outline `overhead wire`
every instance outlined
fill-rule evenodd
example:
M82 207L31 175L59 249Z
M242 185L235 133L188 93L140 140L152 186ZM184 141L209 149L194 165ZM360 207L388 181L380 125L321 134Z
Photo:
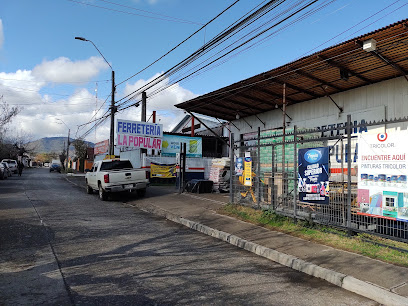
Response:
M221 32L211 40L194 52L189 56L177 64L170 68L159 76L150 81L134 92L129 94L117 101L117 103L129 97L138 91L142 91L152 84L156 84L164 79L166 75L175 71L179 70L186 65L193 59L197 57L199 54L203 54L209 47L223 41L222 40L226 37L244 25L249 21L278 1L276 0L272 0L267 3L257 10L255 12L254 9L247 13L228 27ZM283 2L286 0L280 0L278 2ZM248 13L253 12L252 15ZM259 5L254 8L260 7ZM262 2L265 3L266 1Z
M199 25L202 25L202 23L197 22L189 20L187 20L171 16L158 13L145 10L125 5L110 1L104 0L96 0L98 1L107 3L118 6L134 10L139 11L146 13L163 17L171 19L174 19L175 21L180 20L178 21L188 22Z
M159 93L167 88L170 88L175 84L173 83L167 86L160 89L156 89L156 91L152 93L154 94L149 94L149 98L150 97ZM306 18L310 16L310 14L315 13L319 10L323 9L323 7L321 7L317 10L312 10L302 16L298 18L298 20ZM121 111L133 106L141 102L141 100L139 100L134 103L130 105L124 106L122 103L122 108L118 111ZM255 43L247 48L247 49L251 48L260 43L261 42L255 42ZM255 84L247 84L243 87L253 86ZM276 32L269 34L268 37L271 37L272 35L276 35ZM281 31L285 28L289 26L290 25L286 25L283 29L279 29L277 32ZM334 1L330 1L327 3L326 1L326 5L328 5ZM239 88L236 88L232 91L236 91L240 89ZM264 80L261 81L263 82L268 81L268 79ZM273 78L280 77L278 76L274 76ZM198 71L197 70L195 75L197 75ZM292 24L296 21L294 21L290 23ZM203 68L202 66L200 70L204 69ZM186 77L182 78L186 80ZM371 18L367 18L366 20L370 19ZM283 75L287 74L288 73L284 73ZM289 73L294 73L293 71ZM262 39L265 40L266 38ZM129 101L124 101L126 102L130 101L128 100ZM242 52L244 51L239 51ZM237 55L232 55L235 56ZM225 93L224 91L223 94Z
M178 82L182 81L195 73L196 73L212 64L238 49L265 33L271 29L277 26L287 20L291 18L300 12L304 10L318 1L319 0L312 0L314 1L310 1L305 5L281 20L277 22L265 29L256 34L237 46L226 52L214 60L211 61L205 65L197 69L186 76L179 79ZM273 3L271 2L275 3L277 1L270 1L267 5ZM124 102L126 102L132 99L130 98ZM162 75L166 76L166 72ZM145 86L142 90L146 90ZM123 103L119 105L119 106L123 106ZM147 89L152 87L152 85L151 85ZM127 95L128 98L131 95ZM226 50L224 47L223 51ZM153 86L157 84L157 83L153 85Z
M33 80L28 80L14 79L4 78L0 78L0 80L12 81L25 82L29 82L40 83L45 81ZM79 84L86 83L83 81L52 81L52 83L59 84L57 83L66 84ZM92 80L88 82L91 82L96 83L107 82L111 82L111 80Z
M244 85L228 90L222 91L224 92L215 93L208 95L205 97L212 98L214 102L219 101L219 97L227 93L231 94L230 96L236 95L236 94L245 89L252 86L261 84L272 80L278 78L284 77L288 75L296 73L298 70L302 70L307 69L312 67L332 60L336 60L337 58L345 55L355 53L361 49L357 46L356 48L336 55L331 57L326 58L311 64L305 65L292 70L275 75L258 81L247 83ZM400 36L404 36L406 34L398 34L393 36L392 36L382 40L377 41L377 44L382 43ZM200 103L202 104L194 105L194 107L201 106L204 102ZM213 104L211 102L206 101L205 104ZM371 70L367 70L360 73L364 73ZM223 97L228 98L229 96ZM192 108L189 109L192 110Z
M187 24L194 24L198 25L201 24L193 21L191 21L185 20L172 17L157 17L140 14L129 12L124 11L110 8L93 4L81 1L71 0L67 0L67 1L97 8L125 14L143 17L153 19L165 21L182 23ZM153 14L152 12L149 13ZM115 4L118 5L120 4Z
M147 66L137 72L131 76L121 82L117 83L117 86L122 84L136 76L150 67L165 57L176 49L194 36L198 33L203 29L204 29L231 8L241 0L236 0L235 2L228 6L228 7L218 14L216 16L206 23L200 28L185 39L179 43L174 47L168 51L163 55L157 59Z
M314 4L317 0L313 1L309 1L309 3L288 16L283 20L280 21L279 24L290 18L295 15L299 12ZM255 12L254 14L250 15L253 18L258 15L262 12L269 6L272 4L280 4L285 1L269 1L262 9ZM256 37L252 37L233 49L234 50L251 41L257 37L261 35L273 27L276 27L276 23L267 29L260 32ZM125 106L124 103L118 105L118 111L120 111L139 104L142 100L139 100L131 105ZM156 91L149 95L151 97L157 94L165 89L170 87L174 85L174 83L169 85L162 88L156 90ZM251 20L251 18L243 19L244 22L232 24L236 26L239 25L243 25L247 26L247 22ZM222 35L212 41L219 41L223 38ZM225 54L216 59L218 60L232 52L233 51L229 52ZM192 73L187 76L178 80L181 81L194 74ZM209 65L208 63L206 66L202 67L194 72L196 73ZM230 34L232 26L231 25L229 33L226 29L224 32ZM160 83L163 79L156 78L156 86L158 79ZM215 62L213 60L210 64ZM131 97L133 98L136 96L134 95ZM208 43L209 45L212 43ZM300 3L302 2L297 2ZM236 29L238 28L233 28Z
M380 13L384 11L398 2L402 1L400 0L396 0L396 1L387 6L361 21L347 29L343 31L338 34L315 47L307 52L304 53L297 58L301 58L324 45L340 36L354 28L372 18ZM396 9L388 14L364 27L355 32L354 32L347 36L344 40L349 37L355 34L365 28L381 19L397 10L408 4L405 4L400 7Z
M315 12L322 9L326 6L333 2L334 1L329 1L331 2L327 2L324 6L319 7L317 10L308 12L309 13L305 14L297 20L298 21L305 18L309 15L313 13L317 13ZM277 33L275 32L262 39L262 41L258 41L249 47L245 49L248 50L259 44L263 41L270 38L272 35L276 35ZM283 30L285 28L292 24L297 21L293 21L288 25L287 25L283 28L279 29L278 32ZM199 73L195 72L195 74L196 76L202 73ZM236 54L234 55L233 55L230 57L237 56L237 54ZM245 50L241 50L240 53L244 51ZM219 64L219 65L225 62L224 60L223 62ZM179 80L175 82L180 82L180 80ZM372 17L377 14L374 14ZM365 19L368 20L369 18ZM382 19L384 17L383 15ZM396 2L398 2L397 0ZM381 11L383 11L382 9ZM151 97L151 94L150 95Z

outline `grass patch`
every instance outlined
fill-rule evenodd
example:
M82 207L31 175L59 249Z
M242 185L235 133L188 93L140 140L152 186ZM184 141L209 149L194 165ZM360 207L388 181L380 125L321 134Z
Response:
M399 266L408 267L408 253L393 249L398 248L408 251L408 244L367 234L358 234L349 238L346 232L338 229L322 226L309 221L299 221L295 224L291 218L278 215L274 212L269 210L265 211L258 210L248 207L229 204L221 208L216 212L229 216L274 230L304 239L351 252L362 255L385 262L394 264Z

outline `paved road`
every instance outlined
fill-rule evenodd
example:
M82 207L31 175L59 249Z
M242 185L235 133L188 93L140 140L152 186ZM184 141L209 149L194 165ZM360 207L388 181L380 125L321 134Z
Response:
M140 211L129 205L134 201L141 201L136 197L115 197L109 202L101 202L96 195L88 195L83 188L73 185L58 173L50 173L45 169L29 169L20 177L15 176L8 180L0 182L0 229L2 233L0 253L0 304L13 305L41 304L78 305L84 304L149 305L170 305L177 304L200 305L204 304L227 305L237 304L252 305L375 305L375 303L318 279L305 275L181 226ZM156 186L147 192L147 198L153 202L157 193L164 194Z

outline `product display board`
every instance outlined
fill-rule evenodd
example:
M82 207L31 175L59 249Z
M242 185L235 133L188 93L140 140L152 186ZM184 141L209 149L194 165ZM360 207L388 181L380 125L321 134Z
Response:
M245 154L244 163L244 174L243 172L244 180L244 185L247 186L251 187L252 185L252 159L250 155L250 152L246 152Z
M200 137L179 136L175 135L171 135L165 134L163 137L162 149L161 156L176 156L177 153L180 153L180 149L184 142L186 144L186 157L197 157L202 158L202 138Z
M242 157L238 157L237 159L236 157L235 166L235 175L238 176L242 176L243 174L243 168L244 162Z
M384 218L408 222L408 188L407 183L408 161L408 131L394 131L396 132L373 134L362 133L359 137L358 180L358 204L359 214L379 216Z
M298 152L298 182L299 200L303 202L322 204L329 204L329 151L328 147L319 147L321 148L300 149Z
M164 164L154 163L152 162L150 166L151 172L150 170L151 178L175 178L176 176L176 164Z

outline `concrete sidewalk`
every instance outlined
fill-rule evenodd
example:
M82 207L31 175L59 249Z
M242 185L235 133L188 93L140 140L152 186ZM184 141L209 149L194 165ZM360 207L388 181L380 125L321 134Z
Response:
M408 305L408 268L399 267L366 257L308 241L238 220L230 217L217 214L216 210L229 202L228 194L194 194L188 193L178 194L174 188L153 186L149 188L146 197L141 199L131 199L124 204L164 217L170 220L219 239L294 269L326 280L338 286L376 301L385 305ZM85 187L85 183L83 178L71 176L66 179L81 187Z

